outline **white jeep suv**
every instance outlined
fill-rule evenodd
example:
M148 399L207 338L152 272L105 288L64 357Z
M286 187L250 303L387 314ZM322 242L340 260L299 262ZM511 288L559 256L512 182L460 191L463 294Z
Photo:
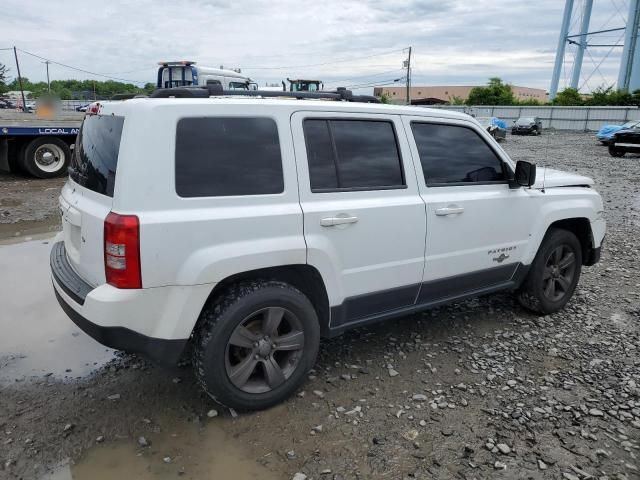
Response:
M86 117L77 140L69 178L59 197L64 229L50 254L53 283L60 306L81 329L108 347L143 354L160 363L175 363L189 344L197 378L208 394L222 404L241 409L262 409L282 401L299 387L315 360L321 337L331 337L353 328L473 296L504 290L514 290L524 307L544 315L562 309L574 292L582 267L598 261L605 230L602 201L590 178L536 167L526 162L515 163L471 116L441 110L367 103L345 94L290 94L298 99L265 99L269 92L245 92L257 98L209 94L206 90L168 89L161 98L143 98L93 105ZM325 96L332 100L299 99Z

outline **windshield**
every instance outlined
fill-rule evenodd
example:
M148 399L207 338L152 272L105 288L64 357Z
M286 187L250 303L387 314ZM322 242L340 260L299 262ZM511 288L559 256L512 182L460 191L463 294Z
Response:
M248 83L246 82L230 82L229 85L229 89L232 90L248 90Z
M175 67L165 67L161 68L162 72L161 77L161 84L160 88L170 88L184 86L188 86L193 84L193 74L191 66L177 66Z
M518 119L516 123L520 125L527 125L533 123L535 123L535 119L532 117L522 117Z

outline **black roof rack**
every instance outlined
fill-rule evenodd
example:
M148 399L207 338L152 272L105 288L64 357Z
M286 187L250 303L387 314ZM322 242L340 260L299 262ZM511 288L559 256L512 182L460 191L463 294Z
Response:
M223 90L221 85L191 86L161 89L157 89L149 96L152 98L207 98L211 96L238 96L263 97L285 97L299 99L319 99L365 103L381 103L379 99L374 96L366 95L353 95L352 91L342 87L337 88L336 91L309 92L305 91L296 92L278 91L246 90Z

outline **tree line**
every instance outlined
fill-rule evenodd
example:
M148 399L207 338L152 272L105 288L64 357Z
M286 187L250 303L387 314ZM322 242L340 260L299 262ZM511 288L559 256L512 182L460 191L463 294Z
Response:
M155 89L155 83L148 83L141 87L128 83L110 80L101 81L97 80L52 80L49 87L45 81L33 82L26 77L8 79L8 68L0 63L0 95L4 94L9 91L20 91L20 80L25 91L31 92L32 97L36 98L50 94L64 100L76 99L80 100L105 99L117 94L149 94Z
M569 106L640 106L640 90L636 90L631 93L621 90L617 90L612 87L599 87L587 95L580 94L577 89L567 88L558 93L553 101L543 103L535 99L519 100L515 97L511 86L502 82L500 78L494 77L489 80L487 86L475 87L470 91L469 97L465 100L455 98L451 99L451 104L482 105L523 105L527 106L546 105Z

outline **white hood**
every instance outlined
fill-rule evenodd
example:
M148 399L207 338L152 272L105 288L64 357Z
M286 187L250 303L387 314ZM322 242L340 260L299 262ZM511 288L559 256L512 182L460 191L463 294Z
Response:
M533 188L548 188L568 186L593 185L594 183L593 179L585 176L561 171L545 167L537 167L536 180Z

